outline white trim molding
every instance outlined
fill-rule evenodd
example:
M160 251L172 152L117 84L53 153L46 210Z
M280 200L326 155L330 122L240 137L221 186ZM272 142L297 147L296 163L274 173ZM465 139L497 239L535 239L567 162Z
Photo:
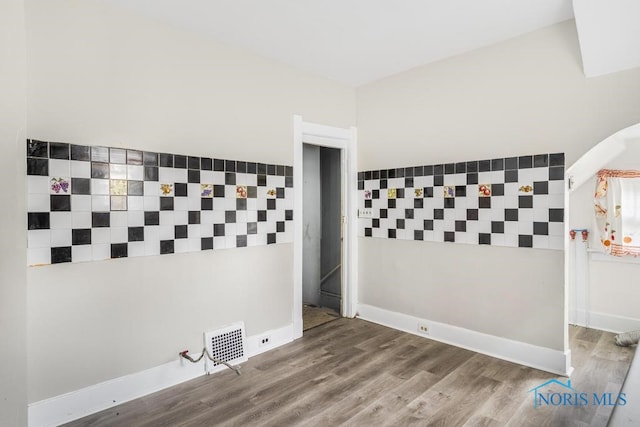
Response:
M479 353L538 369L558 375L570 376L573 370L571 366L571 350L563 351L551 349L487 334L387 310L377 307L364 304L358 304L358 317L362 319L426 338L463 348ZM429 335L418 332L418 324L427 324L429 328Z
M628 331L640 330L640 319L633 318L597 312L589 312L589 323L588 327L591 328L615 333L630 332Z
M150 369L110 380L57 396L29 404L28 411L28 427L42 427L57 426L118 405L126 402L196 378L205 375L204 359L196 364L190 362L176 355L176 360ZM247 337L246 350L249 358L269 350L271 350L293 341L293 324L280 328ZM269 337L270 344L260 345L263 337ZM213 369L215 373L228 368L221 365Z

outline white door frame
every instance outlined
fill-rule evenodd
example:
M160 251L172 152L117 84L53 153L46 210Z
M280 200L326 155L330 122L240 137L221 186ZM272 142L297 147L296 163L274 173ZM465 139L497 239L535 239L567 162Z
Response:
M294 164L294 267L293 290L293 315L294 339L301 337L303 328L302 316L303 240L303 144L308 144L341 149L343 203L342 282L342 305L341 309L343 317L355 317L357 302L357 274L358 270L357 239L357 133L355 126L347 129L333 127L306 122L298 115L293 116Z

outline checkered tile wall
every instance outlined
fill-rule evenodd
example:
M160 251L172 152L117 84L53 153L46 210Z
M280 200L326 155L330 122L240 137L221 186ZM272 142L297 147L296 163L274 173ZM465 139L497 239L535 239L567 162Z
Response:
M370 237L520 247L562 250L564 246L564 153L532 155L486 160L360 172L358 178L360 220L359 231L361 236Z
M289 166L140 151L136 150L27 140L28 264L33 265L86 261L273 244L293 241L293 169Z

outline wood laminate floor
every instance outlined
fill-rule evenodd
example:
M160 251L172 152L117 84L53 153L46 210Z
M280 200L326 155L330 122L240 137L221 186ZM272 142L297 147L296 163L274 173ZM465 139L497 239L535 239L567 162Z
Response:
M566 382L564 378L360 320L342 318L307 331L302 339L251 359L243 365L241 377L228 370L209 376L205 376L72 422L68 426L403 426L605 426L612 410L612 406L553 407L547 406L534 408L531 389L553 378ZM634 349L614 346L612 333L570 326L570 338L575 371L571 379L573 388L581 392L618 393L627 371Z

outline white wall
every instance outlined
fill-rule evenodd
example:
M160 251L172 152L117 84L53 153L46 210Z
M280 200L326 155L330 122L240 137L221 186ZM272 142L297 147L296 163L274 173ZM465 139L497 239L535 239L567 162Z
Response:
M8 0L0 3L0 94L0 144L3 154L0 158L0 181L5 189L5 199L0 210L0 223L3 237L0 241L0 336L2 340L0 347L0 359L4 361L0 367L0 425L13 426L26 425L27 414L26 359L26 259L25 159L26 103L24 9L23 0Z
M527 35L384 79L358 89L359 169L365 170L494 158L530 154L565 152L568 165L606 136L637 121L640 116L640 68L587 80L582 73L575 24L569 21ZM360 302L477 331L558 350L563 350L563 318L564 288L562 252L554 251L427 243L360 238Z
M307 120L346 128L355 123L355 90L171 28L92 0L28 0L26 9L28 62L28 136L42 140L104 145L292 165L292 113L300 114ZM291 244L272 246L43 267L28 268L28 334L29 402L34 402L174 360L182 349L198 350L202 345L202 332L236 320L244 320L249 335L291 324L293 256ZM15 158L24 163L22 151ZM15 264L26 265L22 258Z

